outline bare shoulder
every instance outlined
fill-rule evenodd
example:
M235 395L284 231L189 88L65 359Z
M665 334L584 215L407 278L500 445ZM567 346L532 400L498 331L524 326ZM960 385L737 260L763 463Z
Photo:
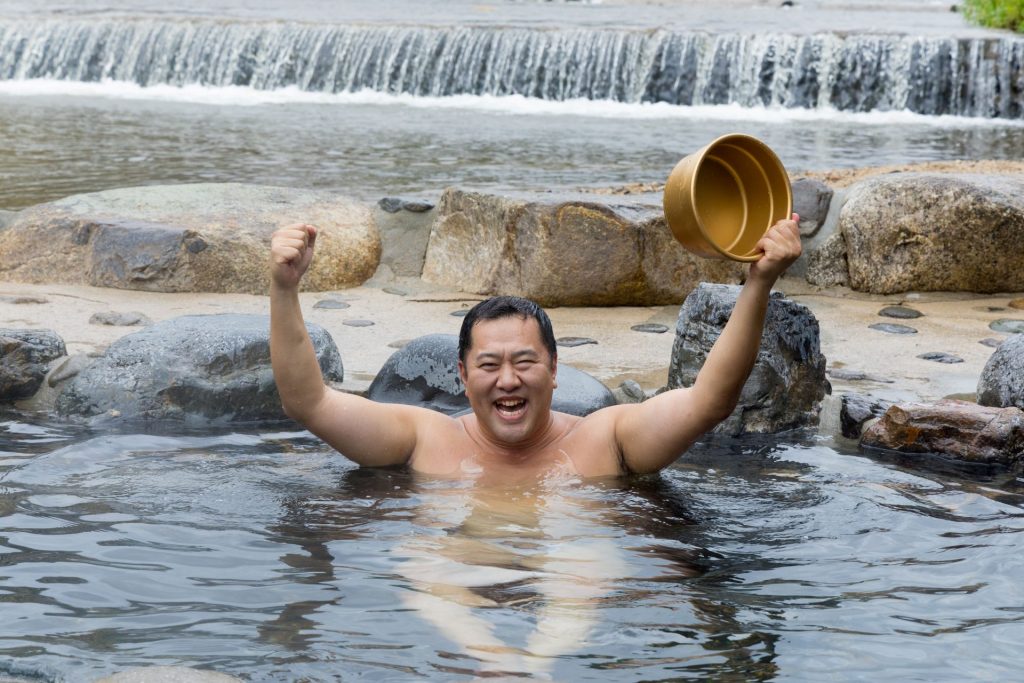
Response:
M589 477L602 476L616 476L626 473L622 459L622 455L616 440L616 425L624 411L628 411L629 406L618 405L604 408L583 417L562 414L566 420L567 429L563 438L563 449L570 456L576 469L581 475Z

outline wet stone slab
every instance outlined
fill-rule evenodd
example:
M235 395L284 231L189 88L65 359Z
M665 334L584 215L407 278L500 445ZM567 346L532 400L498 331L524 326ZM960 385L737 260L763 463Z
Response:
M1024 320L1010 319L999 319L989 324L989 328L994 331L1015 334L1024 333Z
M314 309L320 309L341 310L349 308L351 305L346 302L334 299L324 299L316 302L313 306Z
M342 324L347 326L354 327L367 327L375 325L374 321L362 319L352 319L348 320L342 321Z
M556 343L558 346L569 347L576 347L591 344L599 344L596 340L590 338L580 337L561 337L556 339Z
M899 319L914 319L924 316L921 312L911 308L903 306L889 306L880 310L878 314L880 316Z
M670 328L666 325L654 323L645 323L632 326L630 329L637 332L659 334L667 332Z
M979 343L983 345L991 348L995 348L999 346L1001 342L1000 340L992 338L986 338L979 341Z
M954 364L964 362L963 359L955 355L943 352L927 352L922 354L917 355L917 358L945 364Z
M891 334L900 334L904 335L911 334L917 334L918 331L914 328L904 325L892 323L877 323L869 326L872 329Z

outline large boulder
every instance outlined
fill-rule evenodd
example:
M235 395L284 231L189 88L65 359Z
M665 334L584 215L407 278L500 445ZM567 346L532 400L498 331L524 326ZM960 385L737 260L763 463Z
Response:
M861 439L861 447L899 452L943 455L966 463L1003 466L1019 470L1024 459L1024 411L1017 408L999 408L982 406L964 401L944 400L935 404L907 403L891 405L880 420L866 430Z
M332 194L296 189L228 183L138 187L73 196L22 210L0 234L0 279L24 282L77 284L165 292L237 292L259 294L268 290L267 266L270 234L281 226L299 221L318 225L317 258L303 282L306 289L318 291L357 286L373 275L379 261L382 244L369 207Z
M825 222L834 193L830 187L819 180L808 178L797 178L791 184L793 199L793 209L800 217L799 226L802 238L814 237Z
M61 337L51 330L39 329L20 329L0 328L0 401L14 401L28 398L34 395L43 383L52 361L66 355L65 345Z
M839 229L845 242L851 289L885 294L909 291L959 291L988 292L1024 290L1024 250L1020 246L1024 231L1024 177L1007 175L899 173L869 178L850 188L839 218Z
M227 423L285 419L270 364L269 316L259 315L217 314L184 316L168 320L116 340L100 358L77 374L63 389L56 402L56 413L72 417L107 417L132 420L178 420L203 424L209 422ZM307 324L323 376L328 381L339 382L343 380L342 360L334 341L324 329L314 324Z
M1024 409L1024 334L1015 334L1003 341L990 357L981 374L977 387L978 403L985 406L1004 407L1011 406Z
M470 406L458 373L458 336L448 334L433 334L414 339L388 359L371 384L367 394L368 398L380 402L422 406L450 415L467 412ZM615 397L607 387L590 375L568 365L559 363L557 373L558 385L553 393L552 410L580 416L584 416L604 407L616 404Z
M747 433L774 433L817 424L820 403L830 387L825 375L826 358L820 352L819 324L812 313L804 306L773 292L769 301L764 329L755 365L742 390L738 405L732 414L714 430L718 433L736 435ZM738 286L701 283L687 298L680 311L669 369L668 387L672 389L692 386L712 347L719 337L732 312L740 290Z
M592 198L561 198L551 195L502 196L448 188L442 196L429 239L423 271L423 280L482 295L509 294L523 296L548 306L660 305L680 302L699 281L738 282L744 268L738 263L699 258L686 251L671 235L659 204L627 203L626 199L609 204Z

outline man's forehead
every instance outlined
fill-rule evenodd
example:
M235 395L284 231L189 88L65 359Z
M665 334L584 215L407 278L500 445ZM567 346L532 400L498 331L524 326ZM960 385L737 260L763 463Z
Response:
M543 348L539 324L531 317L510 316L496 319L482 320L475 323L470 331L471 350L476 354L487 352L488 348L497 345L505 346L510 345L516 349L512 353L518 353L532 350L536 351Z

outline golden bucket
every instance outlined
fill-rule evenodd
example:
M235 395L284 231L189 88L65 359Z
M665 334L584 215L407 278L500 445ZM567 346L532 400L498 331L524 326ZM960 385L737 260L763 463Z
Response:
M790 218L792 213L792 192L788 176L780 160L768 146L756 138L742 134L730 134L718 138L705 147L681 160L675 167L668 178L663 197L666 220L676 239L689 251L706 258L724 258L749 262L756 261L762 253L755 246L769 228L778 221Z

